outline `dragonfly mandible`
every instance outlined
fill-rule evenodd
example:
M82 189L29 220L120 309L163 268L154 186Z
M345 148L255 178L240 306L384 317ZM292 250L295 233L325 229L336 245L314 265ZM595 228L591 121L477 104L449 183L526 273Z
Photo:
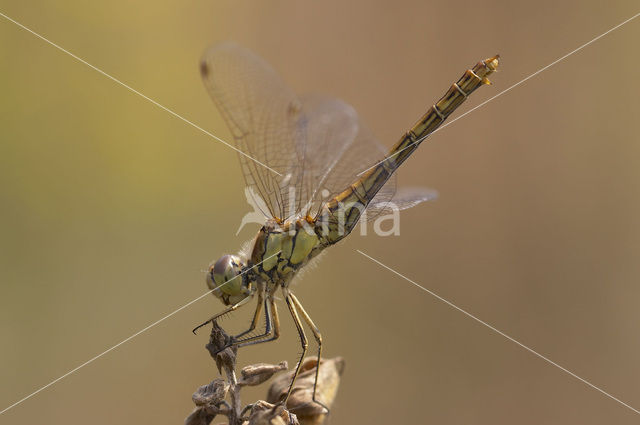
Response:
M486 78L498 69L499 59L497 55L479 62L465 73L390 150L386 150L361 124L354 109L341 100L319 96L297 96L265 61L250 51L230 42L210 47L203 56L200 70L205 86L232 133L237 148L245 182L268 219L252 241L237 255L224 255L211 266L207 274L207 283L213 294L228 307L193 330L256 300L256 305L249 328L232 339L234 345L240 347L276 340L280 334L280 323L274 295L280 289L300 337L302 351L286 396L282 401L286 406L309 344L303 324L309 327L317 343L318 363L322 353L322 335L289 286L296 273L325 249L346 237L363 217L374 217L389 208L406 209L433 198L435 193L427 188L396 189L394 172L418 147L425 138L439 127L452 112L461 105L472 92L490 81ZM258 325L264 309L265 332L252 335ZM324 406L316 397L317 368L312 400Z

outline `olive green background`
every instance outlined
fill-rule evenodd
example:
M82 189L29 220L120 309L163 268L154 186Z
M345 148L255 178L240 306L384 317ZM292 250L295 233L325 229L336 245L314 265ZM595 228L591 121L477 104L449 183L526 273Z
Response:
M640 17L440 131L400 169L400 184L432 186L440 191L440 199L402 213L401 237L354 236L330 250L317 268L305 274L293 288L325 335L327 356L343 355L348 363L330 424L629 424L638 422L637 414L356 253L358 248L625 402L640 409L640 230L639 55ZM203 271L211 260L236 249L258 229L255 225L234 236L242 215L248 212L235 152L10 22L0 16L0 410L205 292ZM456 117L640 11L636 1L440 2L304 1L112 2L0 1L0 11L223 139L231 137L200 81L197 60L211 42L232 39L254 50L270 62L297 91L328 93L351 103L382 142L389 147L470 65L497 52L504 58L493 86L477 91ZM206 349L207 332L192 336L190 329L223 306L208 296L1 416L0 424L180 424L192 409L191 392L218 375ZM240 363L289 361L292 365L299 350L292 322L284 317L281 341L242 350ZM237 330L248 322L248 309L222 323ZM262 397L267 387L245 391L245 403Z

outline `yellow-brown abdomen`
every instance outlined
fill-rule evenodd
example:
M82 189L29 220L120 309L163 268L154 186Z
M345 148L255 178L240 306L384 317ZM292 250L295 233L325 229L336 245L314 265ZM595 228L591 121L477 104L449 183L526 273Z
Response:
M491 84L486 77L495 72L499 64L498 55L479 62L471 69L467 70L459 80L453 84L441 99L433 105L425 115L408 131L401 138L382 161L362 173L361 177L341 193L328 202L321 211L316 221L316 232L321 235L323 244L332 244L342 239L352 231L366 207L395 171L417 148L426 137L437 129L454 110L461 105L471 93L484 84Z

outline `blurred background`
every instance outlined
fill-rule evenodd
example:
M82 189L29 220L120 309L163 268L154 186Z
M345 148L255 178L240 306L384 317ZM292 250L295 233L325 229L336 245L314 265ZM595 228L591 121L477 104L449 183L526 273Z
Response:
M361 256L358 248L632 406L640 409L640 261L640 186L638 18L437 133L400 169L400 184L432 186L441 198L402 213L400 237L354 236L328 251L318 267L305 275L293 288L325 335L327 357L344 356L347 365L330 424L434 423L553 424L638 423L637 414ZM258 230L253 225L234 236L241 218L247 211L236 153L1 17L0 41L0 410L207 291L202 270L223 253L233 253ZM502 57L501 70L456 113L456 117L640 11L636 1L438 2L433 1L215 2L150 1L68 2L1 0L0 11L225 140L232 139L199 79L198 60L208 44L232 39L262 55L299 93L316 92L340 97L355 106L363 120L388 147L470 66L498 52ZM218 375L205 347L208 331L194 337L190 329L223 307L213 296L205 298L1 416L1 424L80 424L181 423L192 409L191 393ZM242 350L239 363L288 361L294 365L299 348L293 324L284 317L282 340ZM240 330L251 314L241 311L222 324ZM264 397L267 385L244 393L245 403Z

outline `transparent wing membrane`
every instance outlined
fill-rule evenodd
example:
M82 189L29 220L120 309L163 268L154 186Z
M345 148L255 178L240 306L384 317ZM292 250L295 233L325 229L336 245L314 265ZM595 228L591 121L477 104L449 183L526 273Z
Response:
M379 198L378 195L386 189L384 187L371 202L366 210L366 214L362 219L366 221L370 221L383 214L388 214L396 210L400 211L406 209L411 208L423 202L437 199L438 195L437 191L433 189L422 187L403 187L397 190L395 194L387 200L387 194Z
M240 154L239 158L247 187L263 201L255 203L269 210L263 214L284 220L296 216L316 215L324 203L344 190L358 179L358 173L383 159L388 151L360 124L356 111L342 100L318 96L297 96L265 61L250 51L231 43L223 43L207 50L202 58L201 71L205 86L231 131L238 149L277 172L275 172ZM393 176L372 201L369 219L384 210L383 203L392 200L396 187ZM398 200L404 209L431 198L423 191L406 192L402 191Z
M355 110L349 105L340 100L320 97L304 98L305 109L304 122L300 127L305 129L305 137L300 138L300 151L305 153L300 172L301 199L306 203L302 212L314 216L325 202L344 190L358 179L357 173L384 158L386 150L358 120ZM393 177L379 193L381 199L390 200L395 190L395 178Z
M246 184L261 196L269 210L263 213L276 217L284 217L287 191L282 191L280 185L284 176L286 176L295 158L295 123L300 107L300 103L297 97L266 62L248 50L231 43L225 43L211 47L204 53L201 64L201 73L205 86L227 124L239 149L251 157L277 171L280 175L241 155L239 157Z

